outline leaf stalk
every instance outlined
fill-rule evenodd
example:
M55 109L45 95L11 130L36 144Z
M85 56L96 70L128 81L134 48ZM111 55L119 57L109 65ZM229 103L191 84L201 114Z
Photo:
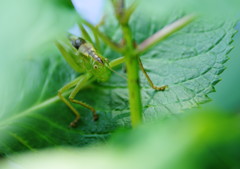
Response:
M179 19L176 21L168 25L154 34L150 37L145 40L140 44L138 46L135 52L136 52L136 54L140 55L140 54L145 52L155 45L159 43L161 41L165 39L177 31L181 29L193 21L196 17L196 15L191 14Z

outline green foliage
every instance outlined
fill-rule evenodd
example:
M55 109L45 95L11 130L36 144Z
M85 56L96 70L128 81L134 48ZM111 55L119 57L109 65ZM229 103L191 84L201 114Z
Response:
M5 17L2 21L3 25L1 35L5 41L0 43L2 55L1 60L1 87L0 126L0 153L6 154L26 150L34 150L45 147L52 147L61 145L82 146L95 142L105 141L117 127L129 127L129 113L127 87L125 80L114 74L107 83L95 83L89 86L79 93L78 99L94 106L100 115L99 121L93 123L90 111L76 105L82 116L82 120L78 128L72 130L67 127L74 117L64 103L60 102L56 94L58 89L79 75L69 67L57 50L52 44L52 40L57 36L62 35L63 31L70 27L74 21L75 14L69 5L55 1L33 1L28 0L23 8L17 8L21 1L14 5L16 13L13 17L9 11L1 10ZM201 103L208 101L207 94L213 91L213 87L219 80L218 76L224 69L223 63L227 60L226 54L232 49L231 43L234 32L234 24L230 22L210 22L198 20L151 49L142 56L144 66L156 85L168 85L169 89L164 92L157 92L150 88L142 75L141 79L144 108L144 117L146 121L158 118L174 117L182 111L196 106ZM160 20L155 18L142 17L137 13L130 19L135 41L139 43L163 27L181 16L177 15ZM109 22L101 29L116 41L120 41L121 33L117 25L113 22ZM120 56L103 45L100 52L105 57L112 59ZM7 17L16 22L7 25ZM0 2L1 6L12 4L6 1ZM22 25L16 29L15 24ZM118 71L124 73L119 66Z
M203 105L210 107L208 106L216 107L221 110L229 111L234 112L240 112L240 90L238 90L238 85L240 82L240 77L239 75L240 69L239 65L240 61L239 52L240 54L240 35L239 33L232 39L234 40L233 45L234 47L229 56L231 59L224 65L228 68L224 72L221 77L222 81L216 86L216 90L217 92L210 95L209 95L212 99L212 101L207 104ZM239 32L240 29L240 23L238 23L236 27L236 28Z
M231 168L239 168L239 143L240 139L239 124L239 116L231 116L218 112L207 111L207 112L198 113L184 116L183 120L176 120L170 119L162 121L155 121L154 123L142 126L129 131L120 131L114 134L109 144L81 149L76 148L72 149L66 148L42 151L37 153L29 153L16 156L12 156L0 164L0 168L7 169L11 169L17 166L27 169L50 168L64 168L113 169L155 169L159 168L168 169L189 169L216 168L220 169Z
M149 0L147 1L143 0L139 0L140 8L145 11L147 15L167 16L172 13L178 11L182 11L190 13L194 13L202 15L208 18L211 17L217 17L222 19L226 19L239 18L239 9L240 1L238 0L180 0L182 1L176 0L167 0L169 1L161 0Z

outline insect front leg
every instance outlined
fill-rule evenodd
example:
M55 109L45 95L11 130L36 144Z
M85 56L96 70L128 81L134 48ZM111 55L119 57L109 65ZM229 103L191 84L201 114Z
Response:
M76 95L77 95L79 91L82 87L82 85L83 81L81 79L71 93L69 97L69 100L73 103L79 104L80 105L90 110L93 114L93 119L94 121L98 120L98 116L95 109L89 105L81 101L74 99ZM73 125L75 125L74 122L73 120ZM76 119L77 121L77 116Z
M151 87L156 90L160 91L164 91L167 87L167 85L162 86L158 87L160 86L155 86L149 76L145 70L141 61L139 57L138 61L139 59L139 64L140 68L144 74L148 81Z
M76 126L76 124L79 120L80 118L80 114L78 112L65 97L61 94L64 94L62 93L77 85L80 79L80 77L76 79L66 85L59 90L58 93L59 98L70 108L75 115L76 116L73 122L70 123L71 128L72 127Z

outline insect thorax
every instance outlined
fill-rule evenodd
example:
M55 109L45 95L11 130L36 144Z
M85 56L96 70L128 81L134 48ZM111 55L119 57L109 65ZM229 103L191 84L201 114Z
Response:
M105 81L109 79L111 73L109 68L108 67L108 63L107 59L102 56L96 52L95 48L91 44L87 42L83 39L78 37L71 37L71 42L74 48L77 49L77 55L75 60L76 60L78 65L80 66L83 71L84 72L92 74L98 81Z

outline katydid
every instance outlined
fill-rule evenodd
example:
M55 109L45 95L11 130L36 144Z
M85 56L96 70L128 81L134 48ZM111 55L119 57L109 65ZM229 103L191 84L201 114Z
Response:
M70 123L70 127L76 127L79 120L80 116L79 112L72 106L70 102L74 103L79 104L88 109L92 112L93 116L93 120L97 120L98 116L95 109L91 106L81 101L75 99L75 97L78 93L82 87L82 86L91 82L94 80L101 82L107 81L111 74L112 69L112 67L116 66L124 62L124 58L121 57L110 62L105 57L101 56L91 43L79 37L71 36L68 41L67 39L64 43L58 42L57 45L58 48L66 60L75 71L86 73L67 84L58 91L58 95L61 100L68 106L75 115L75 119ZM155 86L148 75L145 71L139 57L139 65L147 79L153 89L162 91L165 90L166 86L159 87ZM71 92L69 98L69 102L62 94L62 93L74 87L74 88Z

